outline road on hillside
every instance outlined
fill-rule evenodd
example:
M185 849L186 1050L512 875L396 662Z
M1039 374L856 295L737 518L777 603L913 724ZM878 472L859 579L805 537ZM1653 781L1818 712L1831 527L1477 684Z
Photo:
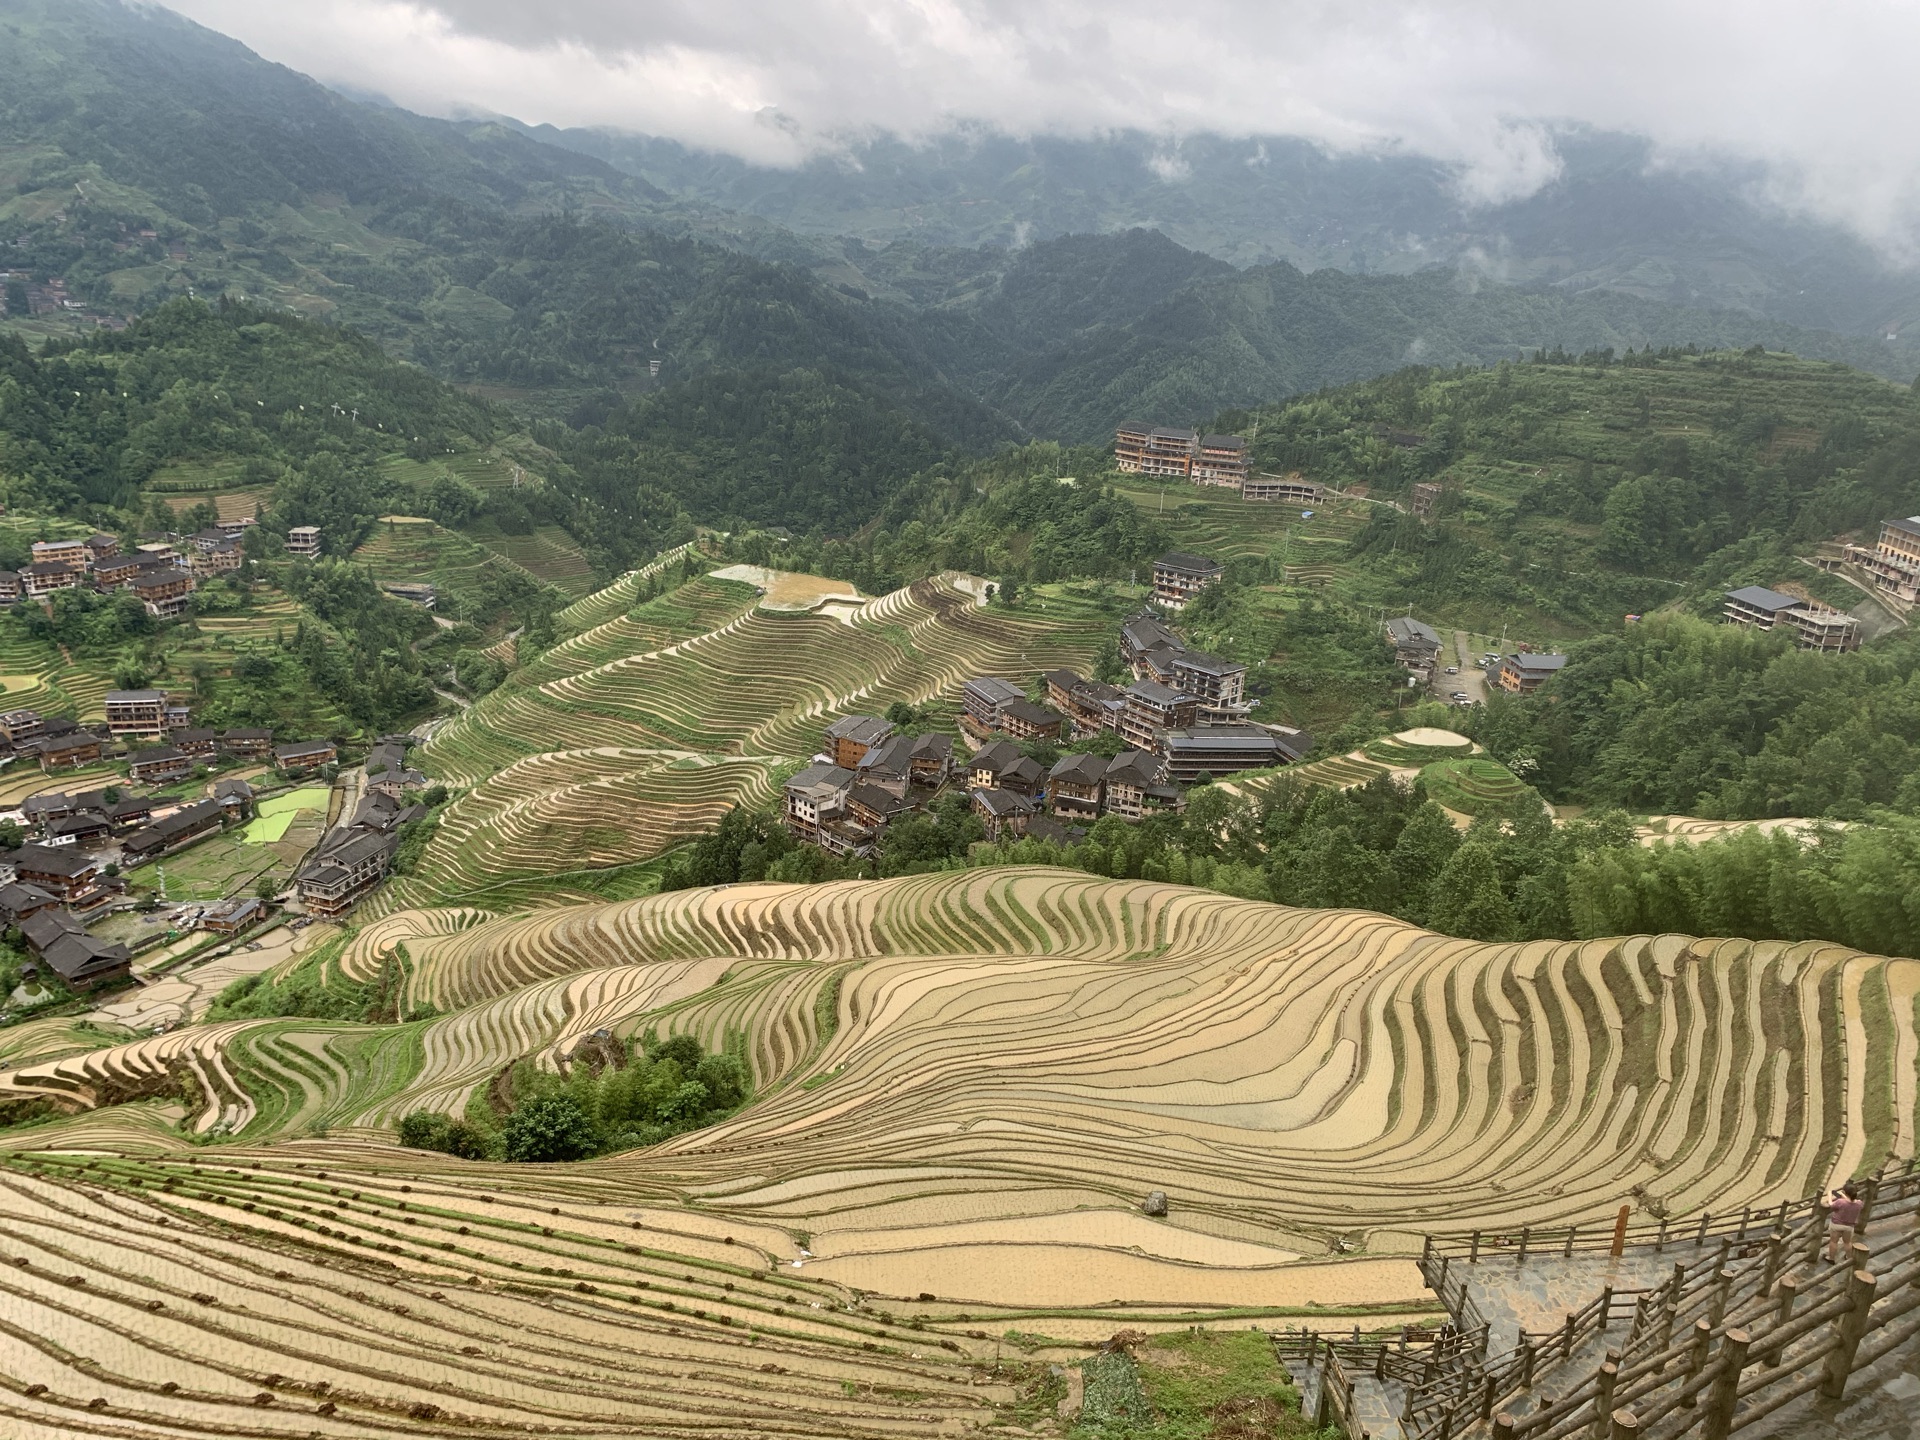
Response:
M1472 648L1471 638L1464 630L1453 630L1452 661L1460 669L1457 675L1444 674L1444 665L1448 660L1443 650L1442 669L1434 675L1433 686L1439 698L1446 699L1452 691L1465 692L1474 704L1484 703L1487 697L1486 673L1476 663L1480 657Z

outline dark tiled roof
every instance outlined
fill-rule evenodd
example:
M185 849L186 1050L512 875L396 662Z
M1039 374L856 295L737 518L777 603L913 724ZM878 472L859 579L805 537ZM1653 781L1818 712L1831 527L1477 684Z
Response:
M1169 552L1156 560L1155 566L1191 573L1215 573L1224 568L1216 561L1186 552Z

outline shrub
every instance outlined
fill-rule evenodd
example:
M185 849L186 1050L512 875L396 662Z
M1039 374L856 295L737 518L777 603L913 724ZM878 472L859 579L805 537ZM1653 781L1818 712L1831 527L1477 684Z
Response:
M592 1119L572 1095L561 1093L536 1096L516 1108L503 1125L505 1156L509 1161L545 1163L584 1159L598 1151L600 1139Z

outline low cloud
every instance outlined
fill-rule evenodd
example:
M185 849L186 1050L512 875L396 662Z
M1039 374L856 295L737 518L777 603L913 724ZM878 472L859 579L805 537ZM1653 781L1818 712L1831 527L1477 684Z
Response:
M1718 155L1765 163L1768 193L1780 203L1842 221L1891 252L1909 253L1920 235L1920 131L1907 64L1920 49L1920 8L1874 1L1620 0L1609 6L1540 5L1537 0L1201 0L1176 7L1140 0L546 0L175 0L174 8L304 72L432 114L498 113L565 126L607 126L657 134L783 166L884 131L915 139L978 124L1017 134L1085 135L1140 129L1169 137L1160 157L1176 165L1182 135L1299 136L1339 150L1388 150L1425 155L1454 167L1463 200L1490 204L1528 194L1558 173L1554 127L1575 122L1645 134L1668 156Z

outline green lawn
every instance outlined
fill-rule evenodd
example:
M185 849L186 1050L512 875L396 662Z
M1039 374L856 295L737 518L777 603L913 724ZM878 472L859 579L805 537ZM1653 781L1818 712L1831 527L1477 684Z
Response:
M305 787L262 802L258 807L258 816L239 833L240 843L256 845L273 843L282 840L302 811L325 811L330 793L326 787Z

